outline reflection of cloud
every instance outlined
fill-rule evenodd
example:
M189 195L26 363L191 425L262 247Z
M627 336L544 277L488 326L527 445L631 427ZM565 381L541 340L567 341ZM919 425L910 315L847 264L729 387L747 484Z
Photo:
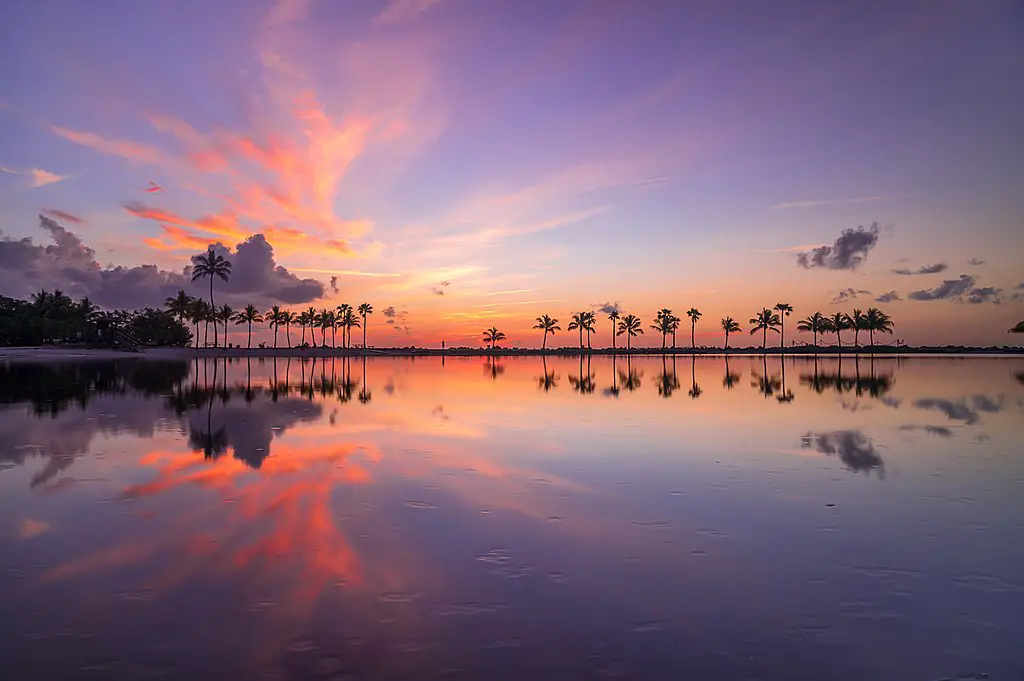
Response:
M880 230L878 223L873 223L869 228L845 229L831 246L821 246L809 251L798 254L797 261L798 265L805 268L820 268L838 270L854 270L865 261L869 253L877 243Z
M914 406L920 409L935 410L945 414L951 421L962 421L966 424L971 425L977 423L980 419L980 412L998 413L1003 407L1002 401L993 399L985 395L976 395L970 398L969 403L967 398L956 400L937 398L923 398L914 401Z
M953 432L950 428L942 426L926 425L919 425L908 424L898 427L902 431L921 431L941 437L946 438L950 438L953 436Z
M884 466L882 458L877 452L872 441L865 436L858 430L838 430L829 432L809 433L802 438L801 447L814 450L829 455L837 455L840 459L850 470L862 472L876 471L880 477L884 474Z
M52 527L49 523L31 518L24 518L19 528L18 535L19 539L25 540L33 538L48 532Z

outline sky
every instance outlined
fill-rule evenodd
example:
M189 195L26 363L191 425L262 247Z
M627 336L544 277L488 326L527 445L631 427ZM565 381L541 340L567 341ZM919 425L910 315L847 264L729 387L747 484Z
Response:
M897 338L913 344L1003 344L1008 328L1024 317L1024 88L1024 15L1018 2L750 2L676 3L641 0L253 0L82 3L72 0L36 0L0 9L0 294L22 297L43 287L89 296L105 307L157 305L179 288L202 293L187 280L190 257L213 244L234 262L235 273L218 302L299 308L372 303L369 342L376 345L479 345L482 329L496 325L515 347L540 346L533 318L550 313L566 328L571 312L616 308L650 322L657 309L701 309L697 344L721 344L724 315L745 322L764 306L791 303L787 332L810 313L878 306L894 317ZM610 345L610 321L600 319L595 344ZM638 344L661 344L650 328ZM553 345L575 343L563 330Z

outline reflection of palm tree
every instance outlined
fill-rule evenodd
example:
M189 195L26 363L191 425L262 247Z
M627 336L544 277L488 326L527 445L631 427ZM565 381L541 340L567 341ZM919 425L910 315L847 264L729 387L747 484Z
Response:
M546 363L546 356L542 356L542 361L543 375L537 379L538 381L539 388L545 390L543 391L548 392L557 386L558 378L554 372L554 371L549 372Z
M729 335L732 333L741 332L741 329L738 323L731 317L726 317L721 320L721 326L725 334L725 341L724 348L727 352L729 348Z
M725 374L722 382L724 387L731 390L741 377L737 374L730 373L729 360L728 354L725 358Z
M695 356L691 356L691 387L687 394L693 399L699 398L703 391L702 390L696 381L695 372Z
M362 377L362 382L358 397L360 403L367 404L371 401L372 397L371 391L369 389L366 378L366 359L364 356L361 361ZM365 346L365 335L364 337L364 348Z
M781 389L781 383L779 379L773 376L770 376L768 372L766 355L762 355L762 374L752 373L752 381L751 385L758 388L759 392L766 398L771 397Z
M594 380L594 375L591 370L591 355L586 355L586 368L584 371L584 357L581 353L579 357L579 376L569 375L569 381L575 391L585 394L591 394L595 391L596 387Z
M612 377L613 381L611 386L604 389L604 395L618 398L620 392L617 381L618 377L616 366L617 357L613 354L612 359Z
M767 308L763 308L755 317L750 319L751 328L749 333L752 335L758 331L762 331L763 335L762 350L766 350L766 340L768 331L780 332L779 329L781 322L779 316L771 310Z
M641 387L642 379L642 373L638 370L634 370L631 365L631 356L627 354L627 370L625 373L619 372L619 378L622 383L622 387L631 393Z
M543 331L542 350L546 350L546 338L548 334L554 335L556 331L561 330L561 327L557 325L558 320L550 317L550 316L546 314L536 319L536 323L533 328L538 329Z
M777 401L781 403L788 403L793 401L795 397L792 391L787 390L786 384L785 357L780 357L781 375L780 394L776 396Z
M631 338L644 333L640 319L632 314L628 314L619 321L617 335L625 334L627 337L627 353L631 348Z
M791 304L779 302L772 308L780 313L779 320L780 318L780 348L784 347L784 319L789 316L794 310Z
M484 366L485 374L489 375L492 380L496 380L498 376L502 375L505 371L505 367L493 356L489 356Z
M668 368L666 358L663 354L662 361L662 371L657 377L657 386L658 394L665 398L670 398L675 390L680 387L675 368L676 357L673 356L671 372Z

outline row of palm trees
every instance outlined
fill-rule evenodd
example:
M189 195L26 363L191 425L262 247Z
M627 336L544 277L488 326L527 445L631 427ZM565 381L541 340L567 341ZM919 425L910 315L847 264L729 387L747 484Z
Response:
M371 304L364 303L355 308L348 304L342 304L333 309L310 307L299 314L275 305L263 314L252 303L237 311L227 304L215 307L203 300L188 295L183 289L177 295L166 300L165 305L169 312L183 324L189 323L195 326L195 345L199 348L199 325L204 324L204 345L209 345L209 325L213 324L213 346L217 348L219 341L219 326L223 325L224 345L228 345L229 323L247 326L247 347L251 349L251 340L253 324L267 323L274 332L274 348L278 347L279 332L283 326L288 347L292 346L290 334L291 326L298 325L302 332L300 345L304 346L306 342L306 330L309 329L312 346L317 347L316 330L321 330L321 347L327 347L326 338L329 329L331 336L331 347L336 347L336 335L339 328L342 332L342 348L350 348L352 329L362 327L364 348L366 345L367 317L374 312Z
M854 347L860 347L859 334L864 331L869 334L870 348L875 346L875 333L893 334L894 323L888 315L877 308L870 308L865 311L854 309L851 315L840 311L828 316L818 311L797 323L797 330L814 334L812 346L817 348L819 337L833 332L836 336L838 345L842 349L842 332L848 330L854 331ZM780 334L779 347L784 347L785 319L791 315L794 309L789 303L778 303L771 308L764 308L749 320L751 336L759 332L762 336L762 349L766 349L768 332ZM612 325L612 349L616 349L616 337L626 335L627 350L631 349L631 339L645 332L640 318L632 314L623 315L617 310L612 310L606 314ZM671 348L676 349L676 335L683 320L667 308L661 308L656 314L650 328L662 335L661 348L666 349L668 336L672 339ZM567 330L578 332L580 349L591 349L590 335L596 332L596 312L584 311L572 314ZM562 330L558 320L546 314L536 318L534 328L543 332L542 349L546 349L547 336ZM743 332L739 324L733 317L723 317L719 323L725 334L725 349L729 348L729 334ZM506 335L493 326L484 332L484 341L493 349L496 343L506 339ZM691 308L685 312L691 326L691 348L695 349L695 327L703 314L696 308ZM586 345L584 345L584 331L586 335Z

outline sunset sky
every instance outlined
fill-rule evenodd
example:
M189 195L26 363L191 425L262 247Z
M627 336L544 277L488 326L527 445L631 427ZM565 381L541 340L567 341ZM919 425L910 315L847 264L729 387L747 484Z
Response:
M229 250L237 273L220 300L302 308L371 302L370 343L378 345L478 345L481 329L496 324L515 346L540 346L533 319L547 312L567 326L572 311L614 306L649 321L658 308L701 308L697 343L721 344L720 317L732 315L743 325L759 309L785 300L797 308L786 329L812 312L878 306L895 318L896 336L910 343L1005 344L1006 329L1024 317L1024 17L1019 2L671 2L647 0L245 0L120 1L33 0L0 9L0 231L0 294L18 296L53 286L108 306L158 305L181 284L190 256L218 242ZM609 322L600 317L595 344L610 345ZM650 329L641 344L661 343ZM575 341L563 331L554 345Z

